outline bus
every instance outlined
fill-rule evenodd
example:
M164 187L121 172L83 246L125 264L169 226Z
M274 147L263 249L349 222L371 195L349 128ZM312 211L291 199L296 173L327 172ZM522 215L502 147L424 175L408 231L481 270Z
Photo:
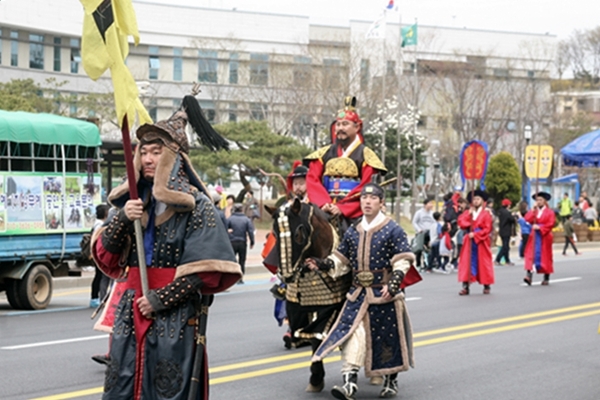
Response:
M11 306L17 309L45 309L51 300L53 287L53 277L69 275L76 260L81 256L80 243L84 234L91 232L95 219L95 206L101 203L101 140L98 126L91 122L54 115L0 110L0 291L4 291Z

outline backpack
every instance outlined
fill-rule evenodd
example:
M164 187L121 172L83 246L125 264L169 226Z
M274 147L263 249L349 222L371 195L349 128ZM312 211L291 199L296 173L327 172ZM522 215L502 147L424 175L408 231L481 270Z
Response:
M91 259L91 241L93 230L88 233L85 233L82 238L80 242L80 246L82 257L83 258L87 260Z

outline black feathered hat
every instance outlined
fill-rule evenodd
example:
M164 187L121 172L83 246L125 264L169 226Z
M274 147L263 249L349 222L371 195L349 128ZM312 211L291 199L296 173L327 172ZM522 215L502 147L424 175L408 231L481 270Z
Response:
M478 189L468 193L467 197L467 201L470 203L472 203L473 197L478 196L476 197L480 197L484 200L482 201L488 201L489 197L489 194L482 190Z

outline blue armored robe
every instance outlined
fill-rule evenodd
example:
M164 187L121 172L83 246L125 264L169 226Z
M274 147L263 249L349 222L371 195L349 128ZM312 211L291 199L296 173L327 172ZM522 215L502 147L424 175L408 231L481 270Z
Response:
M412 346L412 330L402 291L388 301L382 297L382 288L387 285L394 270L401 270L407 276L414 260L405 231L395 222L381 214L366 231L363 223L350 227L345 234L337 250L330 256L336 266L329 273L335 275L349 270L353 271L353 282L339 318L313 356L313 361L319 361L339 346L343 347L353 337L360 337L360 353L364 353L364 357L359 357L364 364L366 376L380 376L408 370L414 364Z

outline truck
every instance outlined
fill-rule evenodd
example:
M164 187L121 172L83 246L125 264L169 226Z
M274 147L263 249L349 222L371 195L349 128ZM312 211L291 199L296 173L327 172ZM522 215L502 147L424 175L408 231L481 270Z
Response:
M7 111L0 110L0 292L5 291L9 304L16 309L36 310L46 308L52 299L53 277L70 275L77 260L81 258L80 243L85 233L90 233L95 221L95 206L101 203L101 140L98 126L92 122L50 114Z

